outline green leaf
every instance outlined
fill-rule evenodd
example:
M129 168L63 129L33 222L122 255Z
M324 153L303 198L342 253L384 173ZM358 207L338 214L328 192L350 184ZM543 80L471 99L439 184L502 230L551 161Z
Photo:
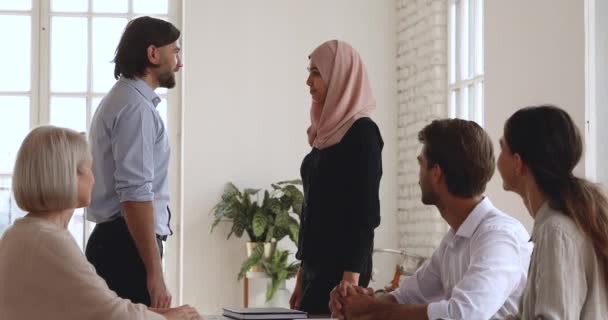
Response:
M285 269L278 271L278 279L280 280L284 280L286 279L288 275L288 271Z
M221 219L217 219L218 218L214 219L214 220L210 229L210 233L212 233L215 228L221 221Z
M289 229L285 228L276 227L274 230L274 238L278 241L279 241L288 235L288 230Z
M252 221L254 236L258 237L262 236L267 226L267 221L265 216L264 215L263 210L259 209L255 214Z
M263 245L259 245L253 250L249 258L244 261L239 272L237 280L241 280L252 267L258 264L259 264L262 259L263 255Z
M275 233L274 234L275 226L270 226L267 230L266 236L265 238L265 242L271 242L273 238Z
M276 226L285 228L288 227L290 220L289 214L285 211L281 211L283 212L278 213L275 220L275 224Z
M298 244L299 234L299 230L300 228L298 222L294 219L290 217L291 221L288 228L289 228L289 234L290 238L296 245Z
M300 179L293 179L295 180L290 180L278 182L275 184L280 185L290 184L293 185L302 185L302 180Z
M289 252L285 250L276 250L273 257L268 260L264 260L260 261L260 265L264 271L272 280L267 287L266 297L269 301L273 297L280 284L284 281L295 276L298 271L300 266L299 262L293 262L287 265L287 261L289 256Z
M268 284L266 295L266 302L270 301L271 300L278 289L280 282L276 279L272 279L271 283Z
M268 203L269 198L270 200L270 195L268 191L266 189L264 192L264 196L262 204L262 207L266 207Z
M298 188L293 185L288 185L283 188L283 190L284 194L288 196L291 200L291 204L293 211L299 215L301 214L301 210L303 202L304 199L303 194Z
M250 196L256 195L261 189L246 188L243 192L244 195L249 197Z
M243 234L246 229L248 224L246 220L241 217L238 217L233 220L233 225L231 231L231 233L233 233L238 237L240 238ZM229 236L227 237L230 237L230 233Z
M225 199L232 198L241 194L238 189L233 183L229 182L225 184L223 193L222 198L223 199Z
M276 199L273 199L269 200L269 208L270 212L276 216L280 214L283 210L282 210L280 200L275 198Z

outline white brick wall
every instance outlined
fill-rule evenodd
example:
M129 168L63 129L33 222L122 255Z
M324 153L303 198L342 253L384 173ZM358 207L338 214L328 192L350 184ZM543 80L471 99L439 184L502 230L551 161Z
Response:
M429 257L447 230L447 224L443 221L435 207L425 206L420 201L421 194L418 184L418 166L416 157L421 148L417 138L417 132L434 119L447 116L447 12L448 0L397 0L398 22L397 36L398 40L397 65L398 77L398 164L398 218L400 239L400 247L404 248L410 253Z

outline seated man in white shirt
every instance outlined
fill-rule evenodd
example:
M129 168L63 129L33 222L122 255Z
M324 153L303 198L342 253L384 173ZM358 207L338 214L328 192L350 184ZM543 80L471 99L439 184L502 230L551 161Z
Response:
M389 294L374 296L373 290L355 287L342 283L331 292L330 308L334 317L351 320L360 319L407 320L420 319L502 319L517 312L519 300L525 286L532 247L528 233L521 223L494 207L489 199L483 195L487 183L493 175L495 164L492 142L486 132L474 122L456 119L435 120L418 133L419 140L424 146L418 158L419 166L419 182L423 204L436 206L444 219L451 227L430 259L411 276L403 281L398 289Z

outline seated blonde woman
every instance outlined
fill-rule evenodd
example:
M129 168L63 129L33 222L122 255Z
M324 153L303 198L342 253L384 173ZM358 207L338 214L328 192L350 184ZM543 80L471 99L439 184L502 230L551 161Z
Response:
M92 160L85 137L72 130L49 126L44 126L35 129L26 137L18 153L13 175L13 191L18 206L29 214L14 223L4 234L0 240L0 319L60 319L64 320L75 319L133 320L144 319L199 319L198 311L188 306L152 311L142 304L134 304L117 296L96 273L94 267L88 263L67 228L75 209L88 206L94 180L91 170Z

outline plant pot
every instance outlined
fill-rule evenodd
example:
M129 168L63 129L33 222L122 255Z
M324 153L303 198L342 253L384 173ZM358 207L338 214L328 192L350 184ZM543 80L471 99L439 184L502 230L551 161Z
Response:
M277 242L275 241L271 241L273 242L266 242L262 243L254 242L247 242L246 245L247 253L247 257L250 257L253 251L258 245L262 245L264 246L263 255L263 260L267 260L274 256L274 255L276 248ZM258 265L252 267L249 271L250 272L263 272L262 268Z
M274 308L289 308L289 301L291 297L291 293L286 287L286 283L287 282L283 281L275 293L271 300L265 302L263 307ZM265 301L265 295L264 298Z

